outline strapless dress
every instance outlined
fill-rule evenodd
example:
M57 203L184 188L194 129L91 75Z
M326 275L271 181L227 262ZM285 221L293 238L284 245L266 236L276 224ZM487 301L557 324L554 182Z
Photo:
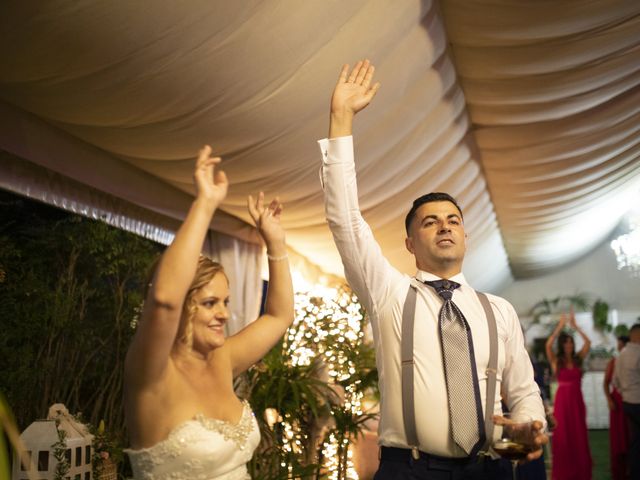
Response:
M201 414L176 426L170 433L166 439L150 447L136 450L129 449L125 450L130 459L134 476L137 480L241 480L250 479L246 466L260 440L259 427L248 402L244 400L242 417L237 424L215 419L208 418Z

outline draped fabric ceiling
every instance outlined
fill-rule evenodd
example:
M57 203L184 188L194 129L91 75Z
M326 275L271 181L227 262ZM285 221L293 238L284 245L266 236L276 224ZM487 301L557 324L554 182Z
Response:
M172 229L185 213L190 198L193 157L202 144L211 143L231 181L230 194L211 225L214 230L254 242L256 237L247 225L246 196L263 189L268 197L279 195L285 204L284 220L291 248L327 272L342 275L342 268L324 218L316 140L326 135L329 98L341 65L370 57L382 87L373 104L357 118L355 141L361 208L390 262L410 274L415 268L404 247L403 219L414 198L429 191L447 191L458 198L465 214L469 251L465 265L466 277L479 289L495 290L511 279L541 275L586 254L607 237L638 198L640 176L640 1L548 1L454 0L437 4L427 1L194 1L175 2L33 1L0 4L0 161L4 187L28 194L67 182L58 196L71 198L84 188L94 193L84 197L89 204L102 195L114 199L115 213Z

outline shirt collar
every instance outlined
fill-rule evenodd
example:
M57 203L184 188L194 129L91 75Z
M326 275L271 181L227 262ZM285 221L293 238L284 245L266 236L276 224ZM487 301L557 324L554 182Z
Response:
M416 279L421 282L428 281L440 280L441 278L435 275L425 271L418 270L415 276ZM449 280L459 283L459 284L468 286L468 284L462 272L448 279Z

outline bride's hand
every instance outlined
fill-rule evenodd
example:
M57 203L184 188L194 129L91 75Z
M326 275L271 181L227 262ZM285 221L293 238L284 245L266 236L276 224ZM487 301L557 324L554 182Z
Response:
M280 221L281 213L284 207L277 196L268 206L264 206L264 195L261 191L256 200L250 195L247 201L249 212L260 234L266 242L269 251L273 247L283 247L285 243L285 233Z
M221 157L211 157L211 146L205 145L200 151L196 164L194 174L194 181L196 189L196 197L203 199L217 207L222 203L227 194L229 183L225 173L221 170L214 169L221 161Z

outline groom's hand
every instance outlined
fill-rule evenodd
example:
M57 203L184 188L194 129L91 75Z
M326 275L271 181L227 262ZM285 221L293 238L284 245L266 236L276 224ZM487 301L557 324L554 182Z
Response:
M380 87L379 81L371 85L375 68L368 60L357 62L350 74L348 65L343 66L332 95L331 104L329 138L351 135L352 131L352 123L354 115L366 107L371 101Z

